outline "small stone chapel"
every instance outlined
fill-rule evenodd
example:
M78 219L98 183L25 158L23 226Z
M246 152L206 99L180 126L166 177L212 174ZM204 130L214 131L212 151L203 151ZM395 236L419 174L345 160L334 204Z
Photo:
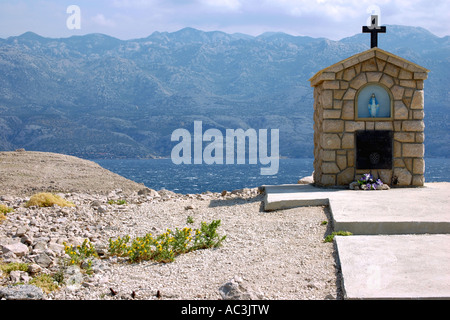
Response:
M330 187L335 186L347 186L365 173L369 173L391 187L404 186L423 186L425 168L424 153L424 81L427 77L429 70L377 47L376 33L371 31L384 32L386 27L363 27L363 32L372 32L371 49L357 54L317 72L309 81L314 90L314 183L318 186Z

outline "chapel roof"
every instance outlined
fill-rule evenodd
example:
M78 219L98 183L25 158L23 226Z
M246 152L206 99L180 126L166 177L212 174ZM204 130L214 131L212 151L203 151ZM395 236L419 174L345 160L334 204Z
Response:
M368 50L354 55L348 58L334 64L317 72L313 77L309 79L312 87L316 86L325 80L334 79L336 73L342 70L346 69L370 59L374 57L377 59L383 60L394 65L411 72L418 73L428 73L429 70L414 63L391 53L383 50L377 47L375 47Z

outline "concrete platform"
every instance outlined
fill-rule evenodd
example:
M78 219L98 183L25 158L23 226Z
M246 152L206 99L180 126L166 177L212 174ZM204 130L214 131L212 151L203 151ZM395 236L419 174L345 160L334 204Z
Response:
M427 233L438 234L450 234L450 183L443 182L441 183L429 183L421 188L395 188L383 191L362 191L317 188L312 185L295 185L263 186L265 191L264 208L267 211L283 209L301 206L322 205L330 205L334 229L349 231L355 234L423 234Z
M324 205L330 206L334 231L351 231L354 235L345 237L335 236L335 242L342 274L342 287L346 299L450 299L450 183L427 183L423 188L402 188L383 191L361 191L317 188L311 185L297 185L263 186L265 192L264 207L266 211L276 210L301 206Z
M450 235L391 235L389 236L339 236L335 237L342 274L342 281L345 299L450 299Z

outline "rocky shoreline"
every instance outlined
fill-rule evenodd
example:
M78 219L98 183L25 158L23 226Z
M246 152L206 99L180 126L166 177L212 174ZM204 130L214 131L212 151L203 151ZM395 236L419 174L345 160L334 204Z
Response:
M56 193L76 206L70 207L26 207L29 196L0 190L0 203L13 209L0 224L0 266L25 264L26 268L0 273L0 299L83 300L107 300L130 299L142 300L165 299L174 300L261 299L282 300L319 299L342 299L333 244L323 242L325 237L330 231L328 207L307 207L284 210L269 213L262 210L263 197L256 188L211 193L181 195L165 190L156 191L140 185L140 189L132 191L118 188L103 194L77 191ZM125 258L108 254L108 240L128 235L132 238L148 233L159 234L171 229L187 227L198 228L202 222L210 222L214 220L222 221L217 233L227 236L221 247L194 251L176 257L175 261L168 263L149 261L131 263ZM65 245L81 245L86 239L93 244L98 255L90 265L69 265ZM56 289L51 291L40 288L32 282L38 275L48 275L52 277Z

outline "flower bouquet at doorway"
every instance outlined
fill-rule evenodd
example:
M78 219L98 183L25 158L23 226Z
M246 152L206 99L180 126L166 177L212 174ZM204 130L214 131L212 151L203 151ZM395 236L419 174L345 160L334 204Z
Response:
M364 174L362 177L355 182L350 183L350 189L357 190L386 190L390 189L388 185L384 184L380 179L374 179L372 175L370 174Z
M358 184L359 184L361 189L366 190L375 190L384 184L383 183L380 179L375 180L371 174L364 174L361 178L357 180Z

